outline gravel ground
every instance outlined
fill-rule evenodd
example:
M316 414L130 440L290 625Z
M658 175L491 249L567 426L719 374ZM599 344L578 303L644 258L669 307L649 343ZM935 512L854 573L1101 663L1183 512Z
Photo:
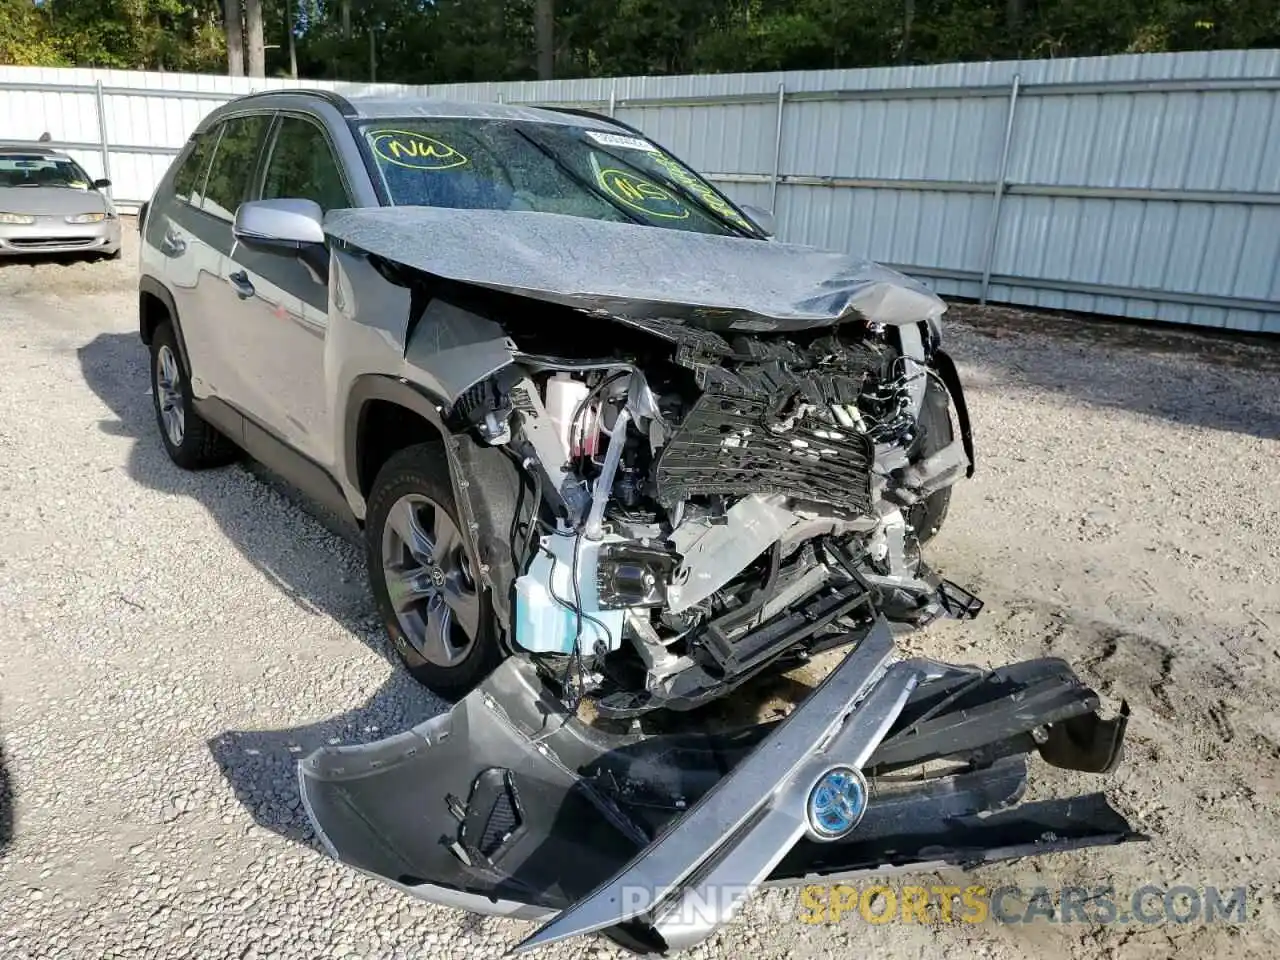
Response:
M155 435L133 294L135 250L119 263L0 265L0 619L7 627L0 656L0 733L16 803L12 839L0 862L0 958L404 958L497 956L532 928L421 904L330 861L316 850L299 805L291 764L318 743L380 738L440 709L393 665L374 618L357 550L252 466L191 475L170 466ZM976 623L940 625L912 639L914 650L982 664L1049 653L1069 658L1114 707L1123 696L1134 706L1127 763L1108 781L1034 767L1033 791L1105 789L1151 842L980 870L966 881L989 885L1113 884L1122 897L1144 884L1250 885L1249 918L1242 924L1129 925L953 923L807 926L793 921L795 901L770 893L693 956L841 957L870 951L879 957L1272 957L1280 955L1280 839L1276 836L1280 733L1280 397L1275 344L1253 345L996 310L954 309L949 338L969 387L979 446L979 473L960 489L931 556L948 576L977 588L989 605ZM545 957L614 956L607 943L583 940L544 952ZM906 878L930 885L954 875Z

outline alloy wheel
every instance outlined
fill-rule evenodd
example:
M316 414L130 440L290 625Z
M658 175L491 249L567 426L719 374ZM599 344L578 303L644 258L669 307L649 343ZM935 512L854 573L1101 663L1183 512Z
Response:
M181 369L173 352L168 345L161 345L158 351L155 372L155 391L165 432L173 448L181 447L185 434L185 416L184 403L181 387Z
M442 667L454 666L464 659L475 644L480 625L480 600L462 534L446 510L423 494L406 494L393 504L383 528L381 556L384 582L401 631L417 653L430 663Z

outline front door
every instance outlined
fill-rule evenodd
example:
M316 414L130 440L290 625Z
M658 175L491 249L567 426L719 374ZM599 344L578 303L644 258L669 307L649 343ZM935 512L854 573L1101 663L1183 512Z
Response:
M255 403L250 412L265 428L319 465L332 468L334 461L329 399L325 389L325 339L328 323L327 251L315 256L249 251L239 244L232 255L233 268L244 272L256 291L261 290L272 304L269 309L245 314L244 341L252 346L244 359L243 376ZM302 115L282 114L269 137L260 199L296 198L314 200L324 211L353 205L327 133L319 123Z

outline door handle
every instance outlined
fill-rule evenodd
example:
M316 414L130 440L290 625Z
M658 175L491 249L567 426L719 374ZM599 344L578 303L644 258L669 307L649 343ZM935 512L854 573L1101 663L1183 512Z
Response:
M234 290L239 298L243 300L254 296L256 292L254 286L250 280L246 271L242 270L227 275L227 280Z

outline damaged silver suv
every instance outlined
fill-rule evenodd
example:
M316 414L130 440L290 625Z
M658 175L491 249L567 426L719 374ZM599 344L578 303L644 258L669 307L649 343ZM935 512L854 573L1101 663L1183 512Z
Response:
M1050 834L1069 846L1128 839L1128 827L1102 800L970 824L953 838L936 824L992 811L1019 797L1027 752L1074 769L1111 769L1125 724L1097 718L1098 698L1056 659L992 671L894 659L892 631L978 613L980 600L930 571L920 552L945 519L951 485L972 472L974 454L960 380L941 344L942 301L915 281L863 259L775 241L765 212L738 205L652 139L618 121L577 111L406 100L354 99L308 90L246 96L213 111L195 131L143 212L139 331L150 350L157 428L171 458L186 469L225 463L242 449L364 529L372 593L395 648L415 677L459 704L415 731L366 747L320 752L302 764L303 794L317 831L334 854L424 896L482 911L530 915L569 908L526 946L598 930L643 953L696 943L736 908L740 895L697 923L675 909L684 898L776 880L919 859L915 846L947 856L1025 855ZM828 680L785 719L723 740L679 730L691 711L834 648L848 654ZM898 790L892 811L878 815L866 777L938 760L956 767ZM620 908L617 893L645 877L654 899Z

